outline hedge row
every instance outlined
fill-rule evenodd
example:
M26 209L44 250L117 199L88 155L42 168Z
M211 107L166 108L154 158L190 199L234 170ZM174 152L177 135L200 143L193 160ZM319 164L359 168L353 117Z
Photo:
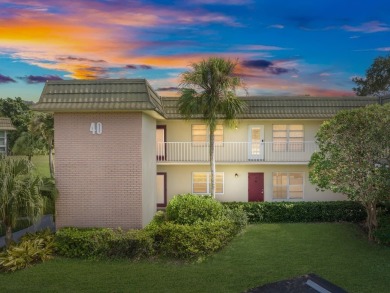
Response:
M64 228L56 232L56 239L57 253L64 256L74 258L100 258L104 257L115 258L140 258L154 254L153 238L151 236L148 232L141 230L133 230L125 231L118 229L117 230L106 228L90 228L86 229L78 228Z
M263 223L286 222L337 222L341 221L354 222L360 222L366 219L366 213L364 208L360 203L352 201L334 201L330 202L234 202L222 203L227 207L232 208L230 209L242 208L247 215L249 223Z

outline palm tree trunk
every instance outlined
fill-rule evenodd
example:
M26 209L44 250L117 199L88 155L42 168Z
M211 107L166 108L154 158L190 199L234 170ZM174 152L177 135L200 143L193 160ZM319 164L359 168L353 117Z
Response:
M211 195L214 199L215 197L215 155L214 136L214 130L216 129L211 129L210 127L210 161L211 177L210 175L211 185L210 187L211 191Z
M13 242L12 227L7 225L6 227L5 242L7 249Z

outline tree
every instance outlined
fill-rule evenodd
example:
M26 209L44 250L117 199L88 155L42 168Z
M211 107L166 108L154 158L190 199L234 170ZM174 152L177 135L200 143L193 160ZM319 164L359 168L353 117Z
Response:
M22 217L26 217L32 222L36 221L42 214L43 208L43 200L39 190L42 183L41 178L33 173L33 166L30 161L21 158L15 159L9 157L7 158L0 158L0 220L6 231L6 235L5 237L7 248L12 242L12 231L15 227L18 219Z
M8 137L8 141L10 149L12 149L15 142L20 135L24 132L28 132L28 126L30 122L32 116L32 112L27 104L28 103L24 101L19 97L13 99L9 98L5 99L0 99L0 116L4 116L10 118L12 122L12 124L16 127L16 131L11 131Z
M209 128L209 145L211 177L211 195L215 197L215 177L214 134L218 120L224 120L225 124L231 125L235 123L237 115L243 112L246 107L246 103L240 99L236 97L235 90L239 87L244 87L242 80L234 74L234 70L237 63L220 58L210 58L197 63L192 63L190 66L192 70L182 73L180 86L181 90L181 95L178 101L179 111L187 120L201 116Z
M54 119L52 113L36 113L32 118L30 123L29 130L33 133L43 138L46 144L48 150L49 156L49 162L50 174L53 179L54 177L54 162L53 158L54 138Z
M323 123L316 135L316 140L320 150L312 155L309 165L309 180L321 189L328 189L346 194L349 199L361 202L367 211L367 224L369 239L372 240L373 236L372 232L377 227L376 208L378 202L390 199L390 104L385 105L372 105L362 108L351 110L342 111L330 120Z
M22 155L27 156L29 161L31 161L32 156L46 153L46 146L44 141L42 137L35 134L31 132L23 132L18 138L15 142L13 147L12 150L13 154L18 155Z
M380 98L390 94L390 55L384 57L379 57L375 59L373 63L366 72L366 78L356 77L352 79L357 85L357 87L352 89L360 96L371 95L377 96Z

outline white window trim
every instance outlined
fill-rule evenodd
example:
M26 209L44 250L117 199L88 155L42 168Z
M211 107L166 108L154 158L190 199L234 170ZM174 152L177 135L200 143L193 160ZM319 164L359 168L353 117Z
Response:
M211 176L211 172L192 172L191 175L191 190L193 194L206 195L207 195L211 194L210 189L209 191ZM193 174L195 173L199 173L206 174L207 176L206 180L207 180L206 184L207 188L207 192L198 193L194 192L194 179ZM224 172L216 172L215 175L220 174L218 175L222 174L222 193L215 192L217 193L215 194L223 195L224 193Z
M287 172L283 171L274 171L276 172L272 172L272 200L275 201L303 201L305 197L305 172L297 171L298 172L291 171ZM273 191L275 186L273 183L273 179L274 173L286 173L287 175L288 180L287 189L287 197L283 199L275 198L273 196ZM290 186L289 181L289 174L291 173L298 173L302 174L303 183L302 184L302 198L294 198L290 199L289 194L289 189L288 187ZM276 185L279 186L285 186L283 185Z
M0 153L5 154L7 153L7 131L0 131L1 134L2 132L3 136L0 137L4 138L4 144L1 144L0 147L1 148L0 151ZM4 152L1 150L3 148L4 148Z

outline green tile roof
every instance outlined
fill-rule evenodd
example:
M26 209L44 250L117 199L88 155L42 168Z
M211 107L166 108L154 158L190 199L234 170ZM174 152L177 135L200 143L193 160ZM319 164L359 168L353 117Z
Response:
M47 81L44 88L38 103L31 107L38 111L64 112L111 111L142 111L151 110L163 115L163 106L160 98L154 91L145 79L106 79L102 80L75 80Z
M246 112L239 115L238 119L326 119L332 117L340 110L366 106L369 104L374 104L378 102L377 98L373 97L336 97L286 96L282 97L278 96L248 96L240 98L247 102L248 108ZM166 118L175 119L180 119L181 115L178 113L177 102L177 98L167 97L162 97L163 101Z
M10 118L2 117L0 117L0 130L15 130L17 129L13 126L11 121Z
M38 103L31 107L35 110L57 112L120 111L149 111L149 113L157 113L168 119L181 119L177 106L177 97L160 97L145 79L106 79L102 80L75 80L47 81ZM374 97L323 97L301 96L247 96L239 97L248 103L248 110L239 116L240 119L326 119L335 115L338 111L378 103L378 99Z

